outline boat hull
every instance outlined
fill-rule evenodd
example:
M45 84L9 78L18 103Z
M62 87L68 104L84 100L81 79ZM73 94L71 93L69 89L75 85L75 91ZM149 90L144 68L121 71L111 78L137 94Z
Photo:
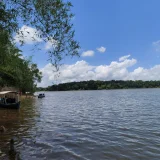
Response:
M13 109L19 109L20 107L20 102L16 102L18 103L6 104L0 104L0 108Z
M38 95L38 98L44 98L45 96Z

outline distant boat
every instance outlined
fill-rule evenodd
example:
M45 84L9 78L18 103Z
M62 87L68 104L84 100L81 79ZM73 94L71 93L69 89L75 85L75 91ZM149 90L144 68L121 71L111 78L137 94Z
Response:
M13 109L19 109L20 107L20 103L19 96L18 92L14 91L2 91L4 92L0 92L0 108Z
M44 92L43 94L39 94L38 97L39 98L44 98L45 96Z

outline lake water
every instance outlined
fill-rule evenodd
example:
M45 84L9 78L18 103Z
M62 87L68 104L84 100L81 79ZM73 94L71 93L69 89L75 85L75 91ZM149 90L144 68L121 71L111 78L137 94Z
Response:
M51 159L58 160L160 160L160 89L136 89L134 90L120 90L86 91L54 92L45 92L46 97L42 99L28 99L22 102L21 110L0 110L0 125L4 125L7 129L5 133L0 133L0 159L14 159L17 154L22 160L53 160ZM12 137L15 142L15 154L9 154L9 142Z

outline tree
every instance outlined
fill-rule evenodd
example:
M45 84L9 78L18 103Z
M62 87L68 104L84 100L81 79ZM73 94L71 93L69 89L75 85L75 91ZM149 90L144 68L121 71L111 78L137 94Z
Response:
M33 42L37 36L41 41L45 42L49 42L52 47L48 52L50 62L58 69L60 61L66 56L73 56L78 55L79 46L78 42L74 40L75 33L72 22L73 15L71 11L72 4L69 2L65 2L61 0L13 0L2 0L0 3L0 86L7 86L5 85L16 86L24 92L29 91L33 92L36 86L36 82L40 81L42 76L38 69L36 64L33 64L30 60L21 58L20 50L16 46L13 41L15 33L21 37L20 42L23 46L25 36L23 32L19 30L23 24L34 28L36 32L32 34Z
M71 9L72 5L71 2L65 2L62 0L7 0L2 0L2 2L0 2L1 7L0 8L1 13L0 18L0 28L4 28L11 34L15 32L16 31L19 35L23 37L25 35L21 32L19 32L19 28L22 23L28 26L33 26L36 30L33 36L33 41L35 36L38 37L45 42L49 42L53 48L48 51L49 57L50 62L58 69L58 65L61 60L66 56L73 56L78 55L78 51L80 47L78 42L74 40L75 32L73 28L72 19L74 15L71 13ZM21 40L20 42L23 46L24 42L25 41Z
M22 52L13 44L11 42L9 38L9 35L6 30L2 29L2 32L0 32L0 40L1 38L0 45L0 85L1 87L6 86L13 86L18 88L24 92L26 91L33 92L35 92L34 91L36 87L36 82L42 81L41 80L41 73L37 67L37 65L32 63L31 59L22 59L21 56L23 56L19 53Z

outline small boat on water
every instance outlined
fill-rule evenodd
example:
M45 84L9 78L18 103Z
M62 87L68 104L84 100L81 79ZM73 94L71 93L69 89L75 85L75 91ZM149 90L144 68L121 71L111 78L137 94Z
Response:
M45 96L44 92L42 95L42 93L38 95L38 98L44 98Z
M14 91L4 91L0 92L0 108L13 109L19 109L20 107L20 103L19 96L18 92Z

